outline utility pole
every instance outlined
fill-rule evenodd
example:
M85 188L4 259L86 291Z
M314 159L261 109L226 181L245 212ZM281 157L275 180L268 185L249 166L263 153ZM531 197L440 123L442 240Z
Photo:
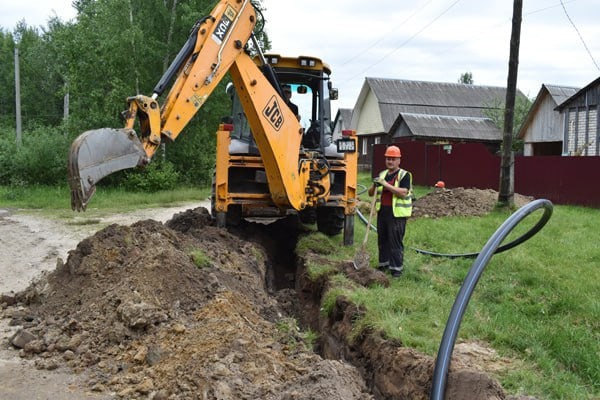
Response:
M16 143L19 148L22 144L22 139L21 135L22 131L21 116L20 86L20 78L19 55L18 46L15 46L14 52L15 80L15 102L16 124Z
M69 117L70 99L70 95L68 91L67 91L64 96L63 99L63 121L67 121Z
M513 8L512 29L510 44L509 69L507 83L507 88L505 106L503 139L500 175L500 184L498 201L501 206L510 207L514 207L514 153L512 149L513 135L514 113L518 67L519 50L523 0L514 0Z

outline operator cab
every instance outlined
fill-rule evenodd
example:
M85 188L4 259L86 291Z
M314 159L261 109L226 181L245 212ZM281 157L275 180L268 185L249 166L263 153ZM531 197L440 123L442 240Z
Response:
M298 107L299 121L304 130L302 146L305 151L318 151L327 157L344 158L344 153L338 153L333 136L333 122L331 116L330 100L337 100L337 89L333 88L329 77L330 73L329 67L318 59L309 57L290 58L277 55L265 55L265 58L274 70L278 82L272 82L274 87L290 87L292 93L290 101ZM232 114L230 120L233 124L233 130L230 134L231 142L229 150L231 154L241 154L260 155L251 132L240 102L234 87L231 83L226 89L232 100ZM282 95L286 96L281 90Z

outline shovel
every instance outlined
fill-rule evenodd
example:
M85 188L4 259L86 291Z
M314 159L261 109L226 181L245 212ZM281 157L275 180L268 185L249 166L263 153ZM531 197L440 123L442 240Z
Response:
M366 250L366 246L371 226L371 222L375 211L375 205L377 197L377 192L374 194L370 204L370 211L366 229L365 237L359 250L356 254L353 263L355 269L365 268L369 266L370 256Z

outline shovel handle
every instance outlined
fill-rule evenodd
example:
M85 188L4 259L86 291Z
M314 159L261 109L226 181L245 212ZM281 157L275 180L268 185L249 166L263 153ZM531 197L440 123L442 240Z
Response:
M376 201L377 197L377 192L375 192L371 201L370 207L370 211L366 230L365 237L363 241L363 248L365 247L367 242L370 230L372 219L374 214Z

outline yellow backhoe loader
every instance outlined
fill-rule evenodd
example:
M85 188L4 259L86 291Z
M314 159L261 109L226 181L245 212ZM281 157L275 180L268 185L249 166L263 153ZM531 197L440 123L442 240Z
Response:
M154 89L151 96L137 95L127 99L128 107L124 114L125 125L122 129L104 128L85 132L73 142L69 156L69 180L73 210L84 211L100 179L116 171L148 165L161 142L175 140L228 72L232 83L227 89L232 101L232 113L217 129L217 143L211 213L219 226L238 223L243 218L271 218L297 214L305 222L316 222L319 231L332 235L344 232L344 244L352 245L357 184L357 140L354 131L346 131L338 138L333 138L330 100L337 100L337 90L332 86L329 66L316 57L287 57L263 54L253 33L256 23L256 11L250 0L223 0L218 3L209 15L196 23L187 41ZM299 117L291 110L290 101L283 93L283 86L292 90L299 107ZM159 98L169 86L169 93L161 104Z

